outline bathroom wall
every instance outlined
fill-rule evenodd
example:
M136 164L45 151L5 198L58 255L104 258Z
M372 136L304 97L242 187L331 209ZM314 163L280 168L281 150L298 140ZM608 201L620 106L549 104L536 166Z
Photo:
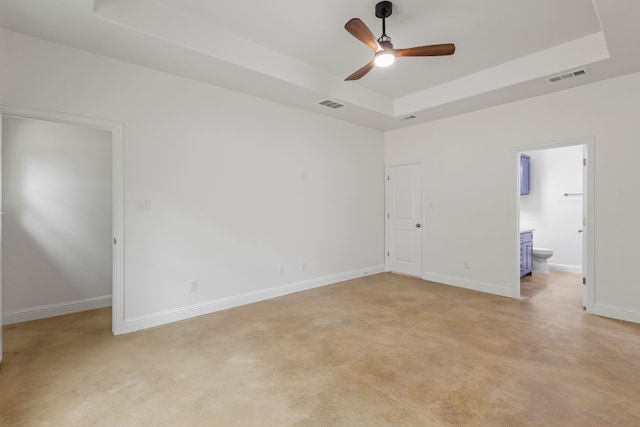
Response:
M581 229L583 196L564 196L565 193L578 194L583 192L583 175L582 171L583 145L573 146L526 152L531 158L531 194L520 196L520 226L534 228L534 247L553 248L554 254L548 261L551 269L580 273L582 266L582 234L577 231Z

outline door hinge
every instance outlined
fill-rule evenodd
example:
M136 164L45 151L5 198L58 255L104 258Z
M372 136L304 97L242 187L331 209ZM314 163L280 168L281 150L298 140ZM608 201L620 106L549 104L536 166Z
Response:
M387 214L387 219L391 218L390 217L390 215L388 212Z
M116 238L114 238L113 240L114 246L116 243Z
M390 255L389 251L387 251L387 257L391 256Z
M582 280L583 285L586 285L586 277L583 277Z
M587 159L585 158L583 158L583 166L587 166Z
M390 176L387 176L387 181L390 181Z

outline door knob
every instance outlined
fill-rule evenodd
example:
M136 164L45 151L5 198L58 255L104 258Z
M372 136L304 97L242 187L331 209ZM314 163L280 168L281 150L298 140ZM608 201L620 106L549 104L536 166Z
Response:
M578 232L578 233L582 233L583 231L583 229L579 229Z
M416 228L420 228L421 226L421 225L419 222L417 225L416 223Z

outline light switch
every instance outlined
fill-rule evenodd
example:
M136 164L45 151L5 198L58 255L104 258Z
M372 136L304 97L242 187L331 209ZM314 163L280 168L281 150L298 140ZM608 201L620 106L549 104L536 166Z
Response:
M137 200L137 210L151 210L150 198L141 198Z

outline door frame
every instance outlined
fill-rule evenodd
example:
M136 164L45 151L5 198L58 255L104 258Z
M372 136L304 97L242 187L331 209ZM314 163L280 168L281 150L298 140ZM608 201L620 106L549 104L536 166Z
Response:
M112 253L112 334L117 335L123 333L124 315L124 124L119 122L111 121L89 117L34 109L6 106L0 104L0 115L4 117L11 117L25 119L32 119L81 126L111 132L112 138L112 231L114 242Z
M594 306L596 284L595 279L595 171L595 136L584 136L569 139L519 146L514 149L513 165L514 165L513 173L515 185L514 191L515 201L515 210L514 249L513 253L516 254L513 264L514 268L514 278L513 297L520 298L520 276L519 272L520 258L520 182L519 174L520 162L520 154L524 152L581 145L586 147L587 161L583 171L583 178L586 173L585 187L583 191L583 212L586 212L586 222L584 226L583 243L583 254L586 254L586 260L583 255L583 276L586 280L587 298L585 310L591 313Z
M387 183L387 178L389 175L389 169L392 167L414 165L419 165L421 168L421 178L422 204L421 208L422 216L421 222L422 226L420 230L420 250L421 254L419 262L420 264L420 277L424 278L424 248L425 212L425 174L425 161L408 161L404 162L394 162L385 164L384 184L385 189L384 208L385 239L384 250L384 272L390 272L389 257L386 255L389 250L389 222L387 217L389 196L389 187Z

